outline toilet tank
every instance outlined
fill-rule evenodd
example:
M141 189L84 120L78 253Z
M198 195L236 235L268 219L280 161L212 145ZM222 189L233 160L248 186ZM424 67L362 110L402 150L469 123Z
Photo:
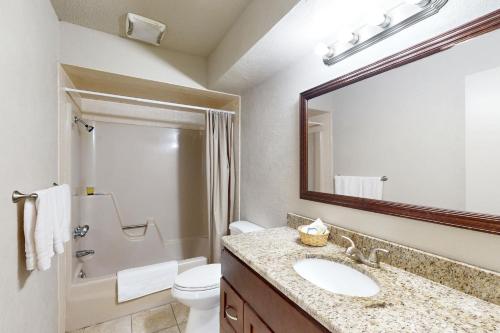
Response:
M230 235L234 235L250 232L264 230L264 228L256 224L246 221L236 221L229 224Z

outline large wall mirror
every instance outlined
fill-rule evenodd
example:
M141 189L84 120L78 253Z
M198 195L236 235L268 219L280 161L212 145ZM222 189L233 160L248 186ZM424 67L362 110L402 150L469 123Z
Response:
M500 234L500 29L500 10L473 22L342 77L301 93L301 198L465 228Z

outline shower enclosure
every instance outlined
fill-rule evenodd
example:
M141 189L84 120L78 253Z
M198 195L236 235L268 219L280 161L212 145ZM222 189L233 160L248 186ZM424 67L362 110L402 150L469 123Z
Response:
M62 178L66 178L72 189L72 224L75 234L65 260L66 330L72 330L171 302L172 298L168 290L123 303L117 303L116 290L116 273L121 270L173 260L179 261L179 272L206 263L210 252L210 235L207 215L205 153L205 114L141 103L117 101L109 98L90 98L82 94L66 94L61 96L62 155L67 157L61 166ZM63 65L61 82L67 86L73 86L71 71ZM81 76L87 74L94 79L101 72L79 69L78 83L82 82ZM239 103L237 96L223 94L223 98L231 97ZM138 84L136 79L130 78L128 83ZM193 94L203 96L203 92L188 91ZM106 73L106 79L112 74Z
M82 259L77 270L89 278L111 274L123 269L148 265L161 262L208 255L208 230L206 212L205 186L203 162L204 132L200 130L181 129L100 122L94 122L95 130L91 132L79 131L81 154L80 163L82 195L77 197L80 214L78 218L78 225L90 225L87 236L75 239L76 250L95 250L94 258ZM94 188L94 195L86 195L86 187Z

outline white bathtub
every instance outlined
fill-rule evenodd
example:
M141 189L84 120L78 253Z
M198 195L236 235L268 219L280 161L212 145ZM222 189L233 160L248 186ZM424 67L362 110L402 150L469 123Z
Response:
M105 276L81 279L75 278L68 291L67 303L66 330L71 331L84 327L124 316L133 313L170 303L174 300L171 295L170 289L137 299L122 303L117 303L117 287L116 274L110 274ZM204 257L196 257L189 259L179 261L179 273L196 266L207 264L207 259ZM85 263L80 263L76 268L77 270L84 269Z
M66 330L70 331L169 303L173 301L169 290L160 292L122 303L117 303L117 286L116 273L121 270L174 260L179 260L179 272L208 263L206 258L209 248L208 237L203 235L195 235L188 237L173 239L164 239L159 229L153 220L149 220L144 227L123 230L119 215L112 202L112 195L96 195L91 196L75 198L79 206L80 215L78 219L81 224L88 224L90 228L86 236L72 241L71 246L72 250L71 271L68 277L69 283L67 291L66 314ZM76 259L74 252L80 250L94 250L95 254ZM85 279L79 276L82 271L86 274Z

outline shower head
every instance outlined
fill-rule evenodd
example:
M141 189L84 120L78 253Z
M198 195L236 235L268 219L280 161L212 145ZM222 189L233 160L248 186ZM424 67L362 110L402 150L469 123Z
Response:
M88 124L84 121L76 116L74 116L74 123L77 124L79 123L83 125L89 133L93 131L95 127Z

